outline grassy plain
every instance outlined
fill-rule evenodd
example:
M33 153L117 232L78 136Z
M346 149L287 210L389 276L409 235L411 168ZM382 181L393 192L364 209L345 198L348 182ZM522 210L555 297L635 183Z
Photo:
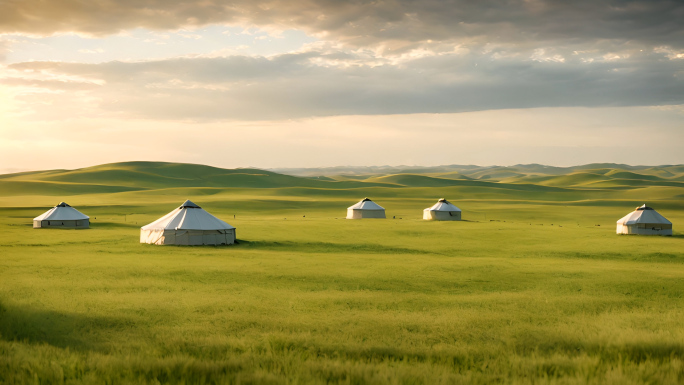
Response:
M671 182L587 188L516 184L467 180L418 186L426 181L406 175L384 178L402 183L385 185L377 175L371 182L322 182L246 171L223 187L195 181L177 183L171 188L159 188L159 180L201 174L187 171L166 173L142 170L156 177L109 173L118 180L61 173L0 181L0 383L80 384L95 383L442 384L676 384L684 382L684 240L679 226L684 222L684 188ZM163 215L188 198L235 226L240 244L226 247L164 247L138 244L139 227ZM614 221L645 201L674 222L674 237L615 236ZM63 199L92 217L92 230L33 230L30 220ZM463 209L465 222L422 222L421 210L444 196ZM344 221L345 208L367 195L387 209L388 220ZM45 189L31 189L21 184L46 183Z

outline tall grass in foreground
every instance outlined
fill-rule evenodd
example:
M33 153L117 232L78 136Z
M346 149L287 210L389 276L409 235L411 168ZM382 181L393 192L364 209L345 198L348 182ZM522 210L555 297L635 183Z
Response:
M321 203L292 200L284 203L263 199L261 206L217 204L209 210L236 226L241 244L228 247L163 247L138 244L139 226L171 210L164 205L84 208L95 219L91 231L32 230L28 224L36 209L0 209L0 229L8 236L0 240L0 384L162 383L205 384L215 383L268 384L489 384L676 384L684 382L684 238L678 233L672 238L616 236L610 224L622 208L483 202L460 204L472 221L456 223L424 222L410 217L415 203L386 197L387 207L406 219L356 221L334 220L345 215ZM667 215L675 223L684 219L680 210ZM141 213L124 218L119 212ZM252 216L238 210L254 210Z

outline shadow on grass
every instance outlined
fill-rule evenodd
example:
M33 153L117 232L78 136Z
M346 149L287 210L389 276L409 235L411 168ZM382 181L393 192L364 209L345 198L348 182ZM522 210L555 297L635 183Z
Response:
M55 347L66 348L76 351L95 351L102 352L106 350L104 342L99 336L133 329L137 326L133 320L123 317L97 317L78 314L74 314L5 305L0 301L0 340L15 341L32 344L47 344Z
M684 253L663 253L659 252L649 253L589 253L567 252L565 253L549 253L548 256L555 258L563 258L572 259L576 258L581 259L606 260L616 260L625 261L644 262L667 263L684 263Z
M145 224L137 224L134 222L119 223L113 222L104 222L94 221L90 223L91 229L105 228L139 228Z
M593 356L599 356L603 362L622 362L627 361L637 363L642 363L647 361L668 362L675 358L684 359L684 345L676 342L666 342L662 341L622 343L622 344L601 343L594 341L586 341L579 339L570 339L538 332L530 331L521 333L516 339L514 349L519 355L540 354L548 356L554 354L573 356L584 353Z
M357 253L380 254L434 254L434 253L418 249L402 248L373 244L341 244L326 242L294 242L288 241L284 242L256 241L239 240L237 246L250 249L269 250L293 251L309 253Z

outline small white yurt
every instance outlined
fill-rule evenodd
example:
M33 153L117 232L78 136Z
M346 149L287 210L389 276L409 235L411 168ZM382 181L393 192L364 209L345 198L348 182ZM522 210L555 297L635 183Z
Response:
M187 199L182 205L156 221L141 227L140 242L161 245L218 245L235 243L236 235L236 228L217 218Z
M347 215L346 219L353 219L376 218L386 218L385 213L385 209L372 201L368 198L364 198L364 199L354 205L349 207L347 211Z
M672 223L652 208L645 205L635 208L637 209L617 221L617 226L616 233L619 234L656 235L672 235Z
M33 228L57 228L80 229L85 229L89 228L89 217L80 212L64 202L61 203L39 216L33 219Z
M436 204L431 207L424 209L423 214L423 219L426 220L451 221L457 221L461 220L461 209L460 209L443 198L440 198Z

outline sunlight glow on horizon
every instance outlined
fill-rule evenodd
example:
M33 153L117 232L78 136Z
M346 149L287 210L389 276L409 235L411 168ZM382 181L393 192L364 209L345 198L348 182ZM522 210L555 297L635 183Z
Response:
M259 168L405 165L410 166L432 166L452 164L500 165L505 166L524 163L537 163L556 166L572 166L589 163L676 164L684 134L680 128L681 112L656 110L651 108L628 109L612 108L604 109L564 109L504 110L449 114L431 114L327 117L279 121L183 123L128 119L73 119L61 121L25 123L23 131L12 131L0 155L0 165L24 165L4 168L8 170L71 169L125 161L162 161L205 164L224 168L255 167ZM662 120L664 132L645 135L640 127L656 117ZM509 159L511 150L519 153L513 162ZM591 127L579 127L582 122L591 122ZM506 127L499 127L501 121L506 121ZM554 130L544 128L555 124Z

